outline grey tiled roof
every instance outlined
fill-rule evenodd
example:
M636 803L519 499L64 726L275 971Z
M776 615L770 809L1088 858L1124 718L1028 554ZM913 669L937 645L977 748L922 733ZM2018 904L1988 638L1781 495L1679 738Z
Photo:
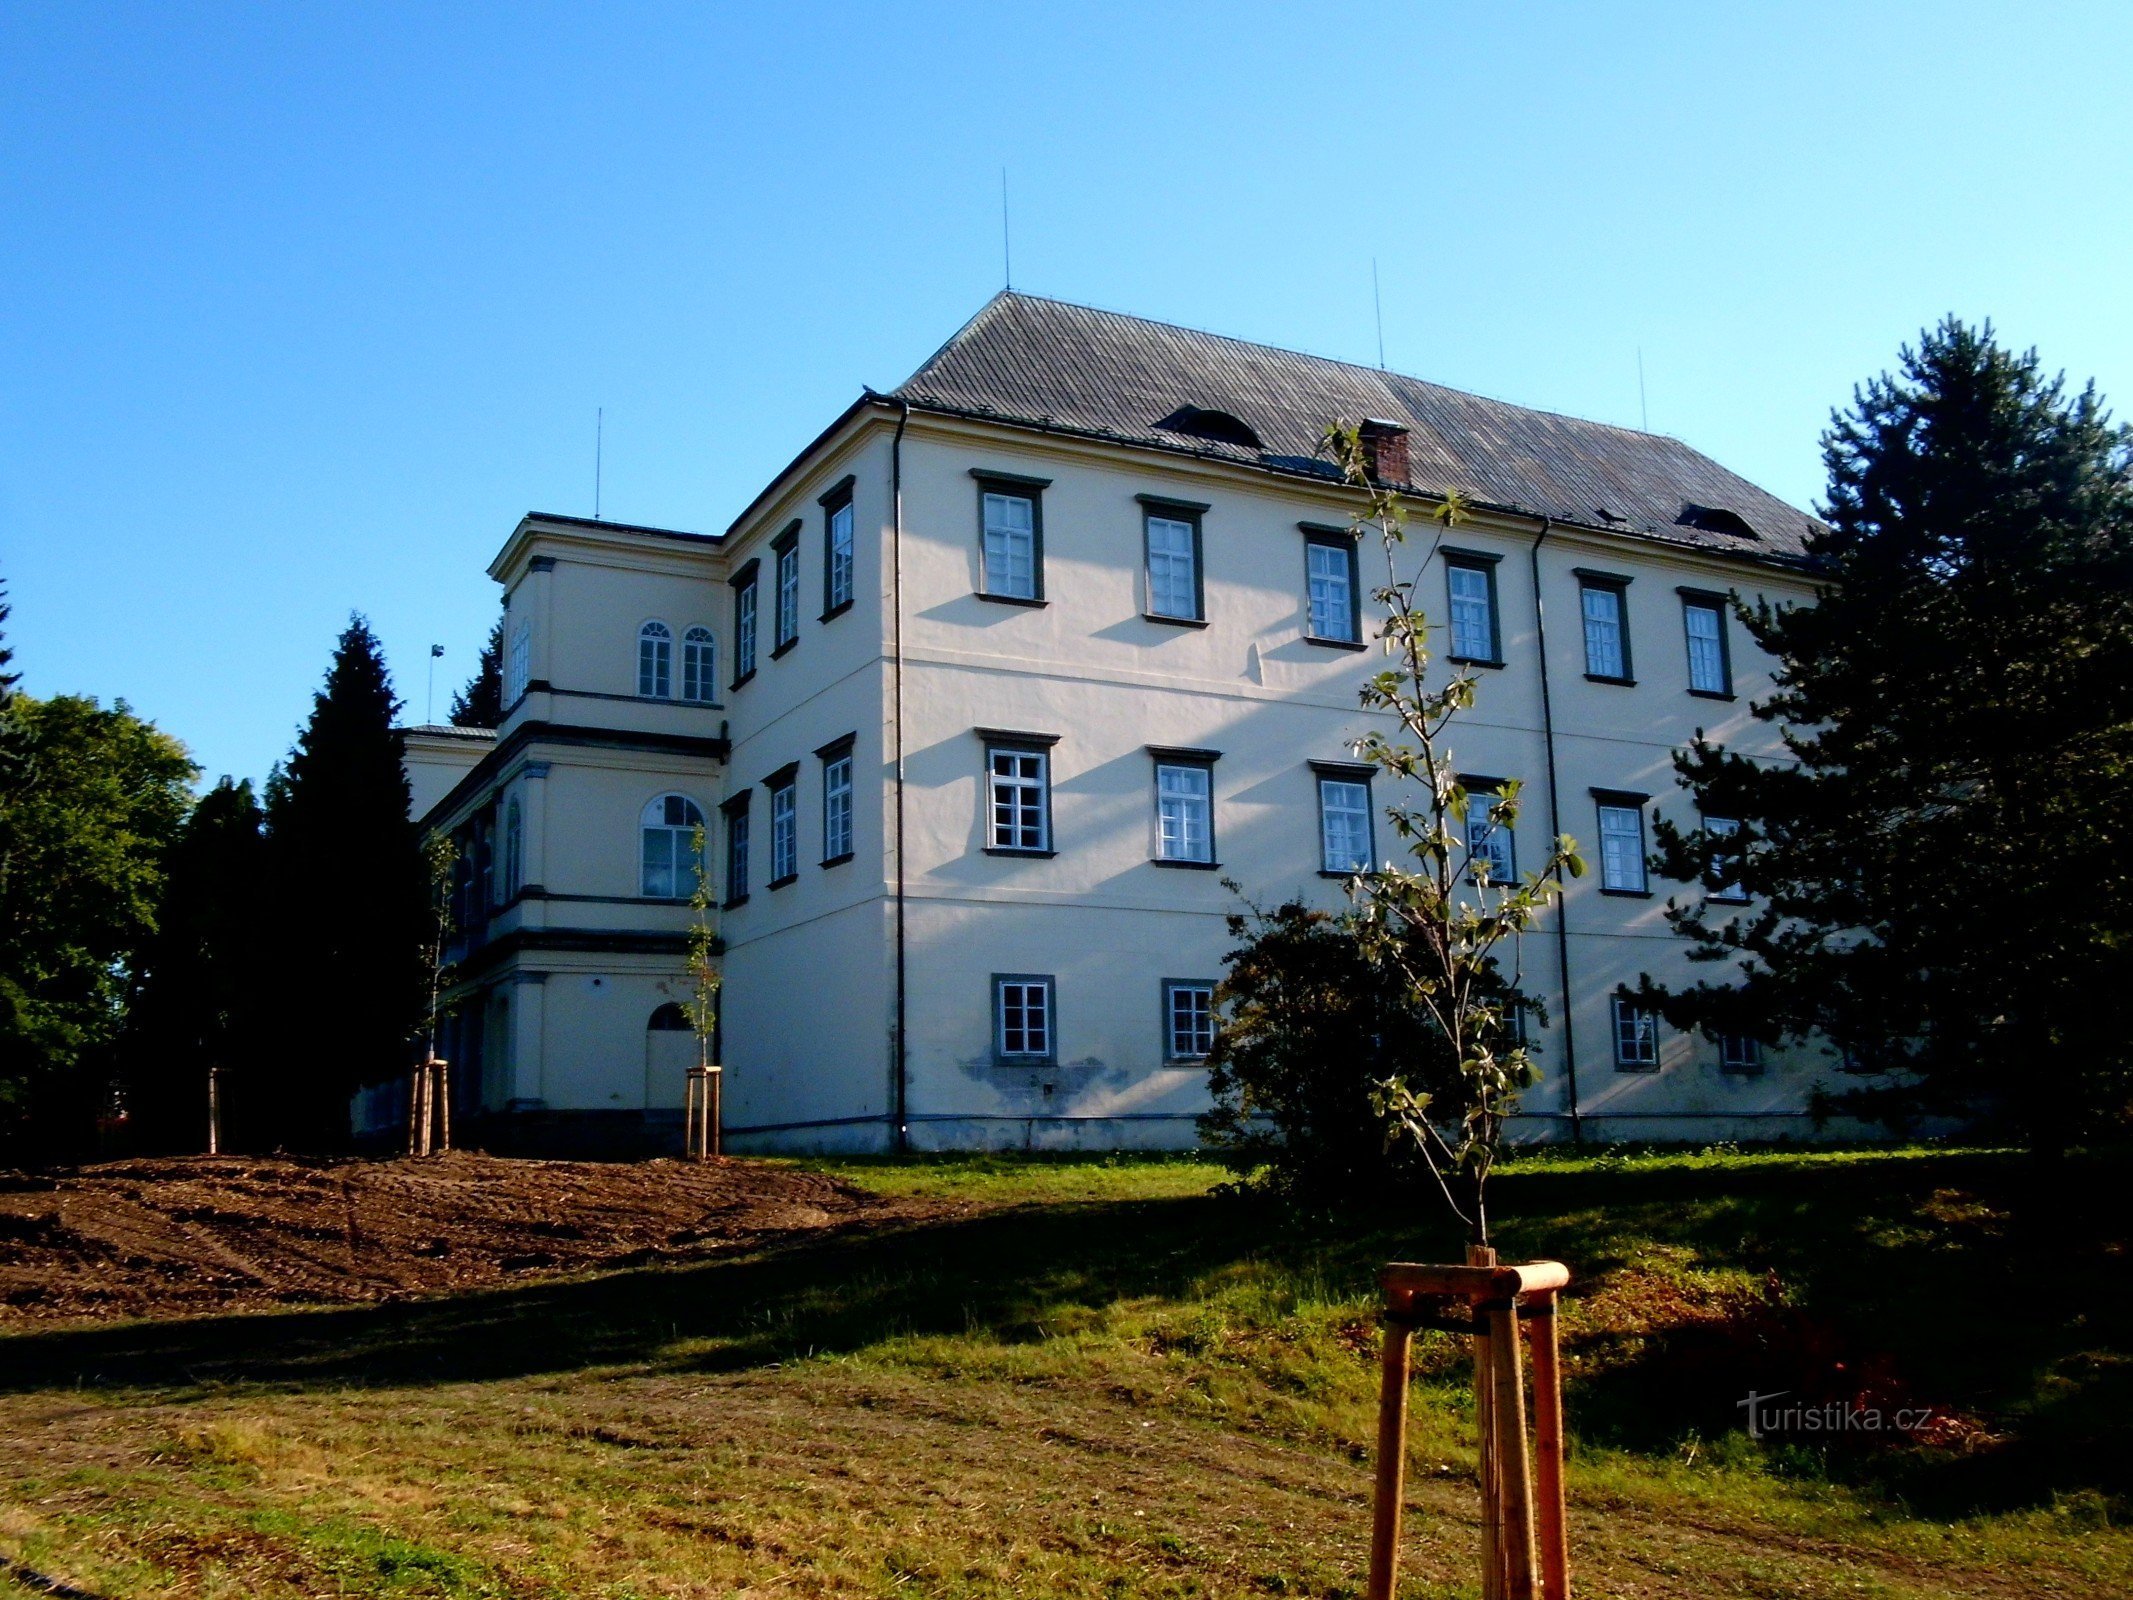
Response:
M920 409L989 418L1312 476L1334 475L1319 446L1323 429L1334 420L1388 419L1409 427L1410 481L1422 491L1456 488L1481 505L1752 557L1798 559L1815 521L1677 440L1491 400L1405 376L1052 300L1005 291L997 296L893 394ZM1245 434L1209 413L1226 413L1247 425Z

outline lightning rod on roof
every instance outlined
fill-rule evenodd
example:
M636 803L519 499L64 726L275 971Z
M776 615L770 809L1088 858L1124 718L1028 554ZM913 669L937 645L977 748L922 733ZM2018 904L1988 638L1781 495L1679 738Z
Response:
M1001 173L1002 219L1003 237L1003 286L1009 290L1012 286L1011 251L1011 238L1009 215L1008 170L1003 166Z
M601 516L601 501L604 435L604 407L596 408L596 436L595 491L594 520L599 520Z
M1381 301L1377 258L1372 257L1373 302L1376 325L1378 353L1378 367L1383 371L1386 366Z
M1639 386L1640 410L1640 430L1649 433L1649 424L1643 359L1640 345L1637 350L1637 363Z

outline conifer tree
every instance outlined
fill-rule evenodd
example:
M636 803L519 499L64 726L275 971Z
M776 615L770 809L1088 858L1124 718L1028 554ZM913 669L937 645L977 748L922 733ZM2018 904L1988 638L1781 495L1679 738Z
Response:
M450 723L458 727L492 729L500 725L503 712L501 659L503 644L503 620L498 617L481 651L474 675L454 697L449 712Z
M120 1056L129 1142L137 1149L165 1152L199 1151L206 1136L208 1071L221 1066L236 1083L255 1060L263 1039L261 1011L265 936L263 815L249 782L224 777L201 798L166 859L155 932L142 954Z
M334 1148L347 1142L350 1096L403 1070L422 1012L427 877L417 831L411 819L395 699L380 644L359 614L342 634L324 687L278 781L269 784L267 828L272 1037L231 1103L238 1138L303 1148Z
M1779 664L1777 692L1753 713L1782 727L1796 765L1749 761L1699 738L1676 764L1703 817L1737 821L1738 830L1657 828L1661 869L1705 887L1669 913L1701 959L1733 964L1732 980L1648 993L1675 1023L1777 1041L1821 1039L1856 1072L1841 1100L1870 1114L1986 1113L2048 1153L2118 1120L2129 1105L2129 1039L2114 1004L2133 984L2133 447L2091 386L2075 395L2038 363L1951 317L1901 353L1900 371L1870 381L1824 435L1829 527L1811 549L1828 581L1815 605L1740 611L1745 627Z

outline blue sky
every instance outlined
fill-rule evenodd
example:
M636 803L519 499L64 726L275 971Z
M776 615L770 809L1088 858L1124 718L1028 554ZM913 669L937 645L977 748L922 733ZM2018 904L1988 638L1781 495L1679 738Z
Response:
M413 718L424 714L426 647L443 642L435 708L469 669L497 600L482 568L523 510L591 511L595 407L606 407L604 512L619 519L716 530L865 384L897 383L1001 284L1000 169L1010 170L1016 287L1349 359L1375 360L1370 261L1378 259L1389 365L1477 392L1636 426L1641 349L1649 420L1801 505L1820 491L1816 437L1830 409L1942 312L1995 319L2004 335L2133 405L2133 7L2120 4L1309 6L396 6L11 4L0 18L0 560L16 608L9 633L30 690L121 696L187 741L208 771L260 775L288 745L350 608L379 627Z

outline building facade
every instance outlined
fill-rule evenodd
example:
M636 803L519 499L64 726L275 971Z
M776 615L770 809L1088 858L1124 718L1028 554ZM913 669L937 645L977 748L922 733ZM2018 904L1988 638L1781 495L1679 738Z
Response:
M1402 551L1445 661L1482 680L1451 747L1469 781L1522 779L1526 805L1516 835L1489 841L1508 870L1557 831L1575 836L1593 867L1521 953L1524 986L1547 1006L1521 1137L1800 1137L1829 1056L1679 1033L1623 999L1641 975L1691 976L1645 862L1656 816L1691 820L1670 757L1700 729L1734 749L1782 760L1775 733L1748 715L1770 674L1725 599L1809 601L1808 518L1676 441L1505 405L1389 374L1026 296L1002 294L896 391L863 393L718 536L530 514L489 568L505 591L505 720L493 736L410 730L416 812L462 841L454 1056L461 1109L503 1147L655 1146L676 1141L691 1040L681 1020L693 842L701 828L720 907L725 1115L736 1148L1159 1147L1192 1143L1229 915L1249 900L1341 905L1347 873L1391 850L1381 813L1395 797L1355 761L1384 554L1350 530L1360 502L1317 448L1327 423L1360 422L1380 479L1414 491L1420 527L1443 490L1467 496L1470 519Z

